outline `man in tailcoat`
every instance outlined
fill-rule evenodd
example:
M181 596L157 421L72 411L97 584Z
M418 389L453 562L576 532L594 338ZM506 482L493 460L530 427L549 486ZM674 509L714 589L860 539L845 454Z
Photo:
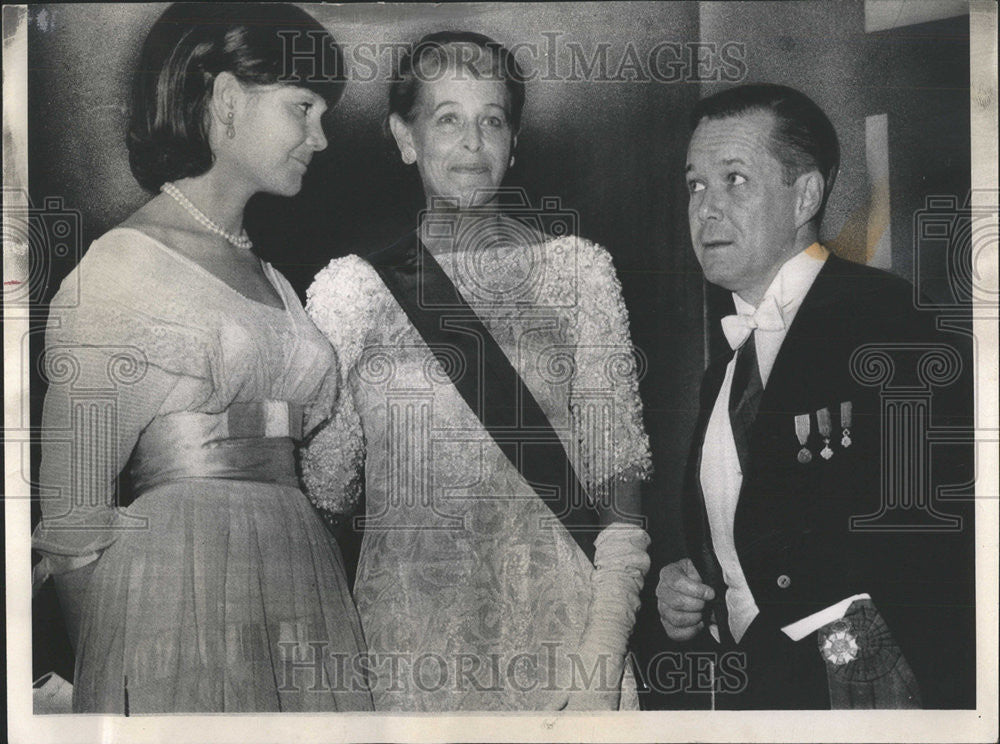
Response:
M927 377L927 358L938 356L939 367L962 363L927 316L915 309L913 287L897 276L834 257L818 240L819 226L840 162L836 131L823 111L801 92L777 85L746 85L721 92L696 105L686 167L692 244L707 280L732 292L735 312L721 321L731 352L709 366L704 375L683 500L685 552L658 571L657 608L664 632L678 648L712 653L723 662L715 671L711 699L715 708L974 707L973 557L971 504L950 504L946 514L917 493L928 484L906 481L911 475L928 472L918 460L930 451L890 452L894 472L887 473L886 450L915 437L890 439L899 427L927 427L926 411L886 407L886 385L915 391L947 380Z

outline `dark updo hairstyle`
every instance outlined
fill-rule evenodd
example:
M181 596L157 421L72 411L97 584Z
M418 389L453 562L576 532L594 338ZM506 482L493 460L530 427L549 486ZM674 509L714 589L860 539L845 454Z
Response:
M172 4L154 24L143 45L134 80L127 142L131 170L141 186L154 192L165 182L207 173L215 160L208 141L209 106L216 75L230 71L241 83L259 85L286 84L309 89L323 98L331 108L342 95L346 78L343 51L326 29L306 12L290 4L189 2Z
M513 54L499 42L479 33L460 31L443 31L426 35L415 44L410 52L402 57L390 88L389 99L389 111L385 123L386 134L389 134L388 117L397 113L404 121L412 122L421 84L425 75L431 80L441 79L426 72L427 68L440 72L460 67L477 79L494 79L505 83L510 99L511 128L515 135L520 129L521 116L525 100L525 77Z

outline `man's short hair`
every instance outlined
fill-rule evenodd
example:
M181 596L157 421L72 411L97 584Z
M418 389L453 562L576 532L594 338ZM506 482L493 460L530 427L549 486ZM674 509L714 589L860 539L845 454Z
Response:
M761 83L744 85L727 89L699 101L692 112L690 126L692 132L703 119L720 119L739 116L760 111L771 112L775 117L775 125L771 135L771 154L782 164L785 183L790 186L801 174L817 169L824 181L824 192L820 207L813 219L817 226L821 223L829 195L833 187L839 170L840 150L836 132L830 120L818 105L800 91L782 85Z

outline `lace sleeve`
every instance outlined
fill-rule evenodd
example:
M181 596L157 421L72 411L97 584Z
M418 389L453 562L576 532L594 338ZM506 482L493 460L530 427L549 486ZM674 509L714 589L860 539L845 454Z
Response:
M302 472L307 495L319 509L329 514L347 514L356 509L362 493L365 442L361 419L356 406L352 372L361 356L367 331L374 323L375 302L379 281L371 268L355 255L333 261L319 273L307 292L307 312L337 351L343 387L332 416L312 437L302 449Z
M362 478L364 459L364 438L360 420L350 392L345 390L339 399L333 417L319 428L302 450L302 475L308 497L321 510L329 514L348 514L356 510L361 498L363 487Z
M627 313L618 279L610 257L603 248L583 240L577 240L577 255L580 283L574 331L576 373L573 378L570 395L571 420L580 453L586 485L597 496L603 496L613 480L647 479L651 471L651 459L648 440L643 424L638 382L642 369L642 360L633 347L629 334Z

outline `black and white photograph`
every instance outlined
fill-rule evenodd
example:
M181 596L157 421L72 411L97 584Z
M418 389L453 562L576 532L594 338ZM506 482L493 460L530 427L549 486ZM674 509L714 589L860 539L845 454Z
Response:
M3 6L3 259L6 734L10 742L403 741L995 741L998 735L998 353L997 4L991 0L680 1L676 2L289 3L285 2L39 3Z

